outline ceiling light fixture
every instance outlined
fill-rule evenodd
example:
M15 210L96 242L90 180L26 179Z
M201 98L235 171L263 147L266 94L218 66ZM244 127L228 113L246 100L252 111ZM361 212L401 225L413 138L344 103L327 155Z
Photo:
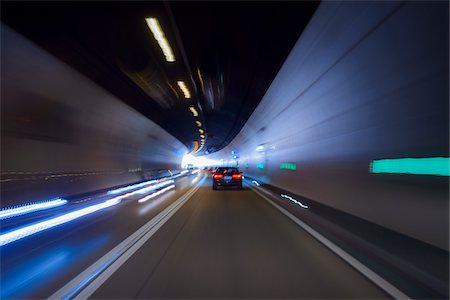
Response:
M152 32L154 37L158 43L165 57L166 61L171 62L175 62L175 57L171 48L163 32L157 19L155 18L146 18L145 20L148 26Z
M195 121L198 127L201 127L202 126L201 122L197 121Z
M188 88L187 89L186 85L184 81L177 81L178 86L179 86L183 93L185 98L187 98L187 99L191 98L191 95Z
M204 134L204 131L201 129L199 129L200 134Z
M197 111L194 107L190 107L190 110L195 118L196 117L198 116L198 112Z

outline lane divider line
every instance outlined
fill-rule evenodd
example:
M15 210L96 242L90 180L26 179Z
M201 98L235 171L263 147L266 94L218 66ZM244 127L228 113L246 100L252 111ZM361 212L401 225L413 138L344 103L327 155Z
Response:
M74 278L47 299L70 299L74 298L87 299L138 250L189 200L200 187L206 177L204 177L199 183L179 198L131 235L90 266Z
M412 299L387 281L353 257L334 243L295 216L272 200L260 191L261 188L256 188L250 184L251 189L294 222L317 240L320 242L342 259L384 291L395 299Z

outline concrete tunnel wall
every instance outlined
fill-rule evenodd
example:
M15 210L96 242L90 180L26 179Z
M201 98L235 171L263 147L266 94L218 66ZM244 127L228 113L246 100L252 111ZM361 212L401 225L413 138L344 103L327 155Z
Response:
M44 200L54 197L81 193L136 181L142 179L145 171L180 168L182 156L187 149L180 142L157 125L70 67L30 42L6 26L2 24L2 67L1 90L2 130L1 149L2 207L28 201Z
M234 164L230 151L237 150L239 164L244 174L367 220L444 249L448 249L449 206L448 201L448 177L392 174L371 174L369 170L371 160L386 158L448 156L448 2L341 2L329 1L321 4L261 102L239 134L225 149L206 157L213 159L225 159L224 164ZM280 163L292 163L298 165L296 170L280 169ZM255 151L258 145L264 145L264 151ZM264 169L257 169L256 164L264 164Z

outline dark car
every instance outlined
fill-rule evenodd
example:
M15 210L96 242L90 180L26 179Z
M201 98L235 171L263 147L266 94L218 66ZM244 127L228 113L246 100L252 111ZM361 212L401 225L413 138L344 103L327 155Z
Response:
M215 190L219 187L237 187L238 189L242 189L242 172L240 172L238 168L234 167L218 167L215 172L213 176L213 189Z

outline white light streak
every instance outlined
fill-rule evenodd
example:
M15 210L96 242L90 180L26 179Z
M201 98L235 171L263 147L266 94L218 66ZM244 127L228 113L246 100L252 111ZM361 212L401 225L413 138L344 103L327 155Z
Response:
M198 112L197 111L194 107L190 107L190 110L195 118L196 117L198 116Z
M263 152L265 150L265 146L263 145L259 145L256 147L256 151L259 152Z
M118 199L120 200L136 195L144 194L157 189L168 185L174 183L174 180L167 180L160 183L147 187L128 193L119 196L113 199Z
M138 200L139 203L143 203L159 195L160 195L165 192L171 189L175 188L175 185L171 185L169 186L164 188L152 194Z
M102 203L94 205L81 209L44 221L17 229L11 231L0 235L0 247L10 243L45 230L54 227L71 221L81 217L92 213L112 206L117 204L121 201L120 197L116 197Z
M189 90L186 85L184 81L177 81L177 83L179 87L182 91L184 95L184 97L188 99L191 98L191 95Z
M163 32L157 19L153 18L145 18L146 22L148 26L152 32L154 37L158 43L165 57L166 61L171 62L175 62L175 57L171 48Z
M66 204L67 200L62 199L58 198L58 199L46 201L37 202L24 204L19 206L3 208L0 212L0 220L6 219L42 210L58 207Z
M198 129L200 134L204 134L204 131L202 129Z
M127 191L139 188L143 186L149 185L157 182L157 180L152 180L148 181L131 185L113 190L107 192L108 195L121 193Z
M254 180L251 182L257 186L261 186L260 185L257 181Z
M283 194L280 195L280 196L289 200L290 200L295 203L302 207L302 208L307 209L308 207L308 206L303 204L295 199L287 195Z

